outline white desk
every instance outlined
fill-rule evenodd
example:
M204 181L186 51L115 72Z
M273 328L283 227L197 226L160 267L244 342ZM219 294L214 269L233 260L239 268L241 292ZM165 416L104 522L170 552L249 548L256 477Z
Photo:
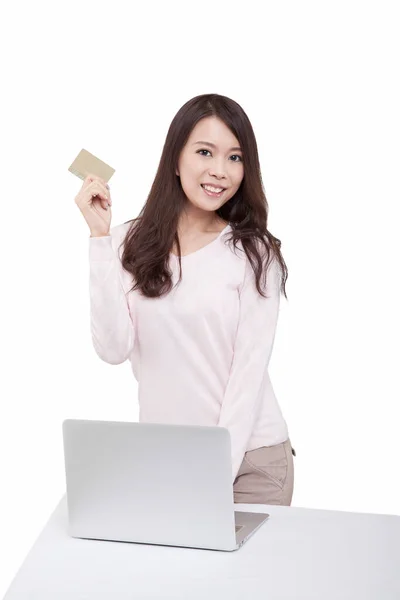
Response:
M140 599L265 600L301 599L308 600L400 600L400 517L274 506L237 504L235 509L259 512L267 510L272 517L238 550L233 552L201 550L70 538L67 533L67 504L64 496L22 565L3 600L125 600Z

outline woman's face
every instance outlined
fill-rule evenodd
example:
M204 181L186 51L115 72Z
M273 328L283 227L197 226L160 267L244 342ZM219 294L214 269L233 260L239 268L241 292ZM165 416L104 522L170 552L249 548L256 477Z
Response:
M190 135L186 144L181 152L176 173L180 178L181 184L189 202L196 207L206 211L215 211L227 202L237 191L242 181L244 174L242 154L238 140L222 120L216 117L206 117L197 123ZM217 188L225 188L219 196L208 195L202 184L210 184Z

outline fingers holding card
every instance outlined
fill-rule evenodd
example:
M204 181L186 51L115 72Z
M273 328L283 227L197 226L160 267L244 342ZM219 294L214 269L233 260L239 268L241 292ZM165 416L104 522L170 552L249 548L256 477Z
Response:
M90 229L91 237L101 237L109 234L111 223L111 203L110 188L107 182L115 171L108 165L96 157L85 150L81 151L71 165L68 170L75 175L84 181L80 191L75 198L75 202L83 215Z

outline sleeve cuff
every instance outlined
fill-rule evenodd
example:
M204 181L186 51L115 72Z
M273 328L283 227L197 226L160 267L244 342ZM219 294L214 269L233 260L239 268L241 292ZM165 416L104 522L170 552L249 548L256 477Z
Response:
M89 261L107 261L115 258L115 254L114 250L112 246L112 235L97 237L89 237Z

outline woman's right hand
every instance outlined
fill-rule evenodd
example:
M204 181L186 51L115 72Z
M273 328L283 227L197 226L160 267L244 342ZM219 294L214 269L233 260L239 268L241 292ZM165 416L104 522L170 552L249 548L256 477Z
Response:
M75 198L75 202L83 215L90 229L91 237L96 237L105 236L110 234L111 218L111 199L109 186L104 180L97 176L89 174L85 179L81 189Z

